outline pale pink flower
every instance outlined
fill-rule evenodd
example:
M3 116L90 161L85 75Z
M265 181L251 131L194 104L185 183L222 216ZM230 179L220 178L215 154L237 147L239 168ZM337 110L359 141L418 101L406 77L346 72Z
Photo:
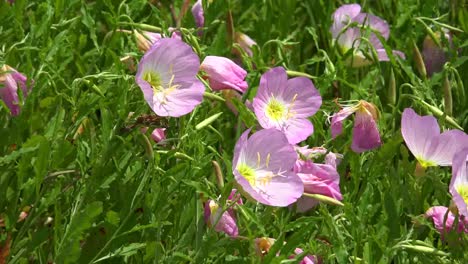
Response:
M406 108L402 114L401 125L401 132L404 140L408 148L424 168L431 166L451 166L454 154L463 148L468 146L468 136L463 132L459 130L450 130L440 133L440 128L436 119L432 116L419 116L412 108Z
M286 137L281 131L274 129L264 129L255 133L248 139L249 130L245 131L237 141L234 152L234 157L232 165L235 179L242 192L248 197L266 205L277 206L287 206L293 203L302 195L304 188L302 181L293 171L297 156L292 145L289 144Z
M202 102L205 88L202 82L196 78L197 73L200 65L198 57L189 45L177 39L167 38L163 38L153 45L149 51L145 53L138 66L138 70L136 76L136 81L144 94L145 99L153 111L160 116L167 116L178 117L189 113L198 105Z
M377 54L378 61L388 61L390 60L387 53L384 48L382 43L374 32L378 32L386 41L389 37L389 27L386 21L374 15L361 12L361 6L358 4L347 4L338 8L332 15L333 23L330 29L334 43L338 45L344 53L353 48L353 56L347 63L354 67L360 67L374 63L364 55L363 50L369 53L374 49ZM392 53L404 59L405 57L401 51L394 51ZM367 37L372 47L370 47L361 40ZM352 26L352 23L357 23L357 26Z
M308 118L316 113L322 104L322 98L310 79L303 77L297 77L288 80L287 73L283 67L276 67L268 71L261 76L260 84L256 95L253 101L253 105L254 111L261 126L266 129L271 128L276 128L284 133L291 144L296 144L306 139L313 133L313 126Z

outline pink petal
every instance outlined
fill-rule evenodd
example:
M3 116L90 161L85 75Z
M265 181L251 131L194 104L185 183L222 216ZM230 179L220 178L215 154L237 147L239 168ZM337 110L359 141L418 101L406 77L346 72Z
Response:
M204 12L202 4L202 0L198 0L192 7L192 14L194 17L197 27L203 27L204 25Z
M342 133L343 126L342 122L357 110L357 108L353 107L345 107L337 113L332 116L331 125L331 130L332 138L335 138Z
M380 135L375 121L370 113L366 110L359 110L356 112L353 130L353 139L351 148L354 152L359 153L379 147L381 143Z
M461 187L466 191L468 191L468 165L467 161L468 157L468 148L465 148L455 154L453 159L452 168L452 177L449 188L451 195L452 193L453 200L458 209L460 215L465 216L468 220L468 202L460 194L457 189Z
M304 193L319 194L331 197L337 200L342 200L342 195L339 186L340 177L334 166L325 164L316 164L310 161L298 161L296 167L300 169L297 174L301 179L304 185ZM318 202L311 198L302 196L297 203L297 207L299 211L304 212L315 206Z
M355 17L359 14L361 10L361 6L358 4L347 4L349 5L344 5L340 7L332 14L333 24L331 28L332 36L335 40L337 38L344 26L345 26Z
M380 33L384 39L388 39L389 37L390 31L388 23L384 20L374 15L366 13L360 13L360 14L353 18L353 22L356 22L362 25L368 26L374 30ZM372 33L371 36L371 43L375 45L381 45L374 33ZM372 38L373 36L374 40ZM378 42L375 41L377 40Z
M290 119L292 120L288 120L288 126L281 130L285 133L285 134L290 144L296 144L305 140L311 135L312 135L314 130L313 127L312 123L307 119Z
M377 52L377 56L379 61L390 61L390 58L389 58L387 53L386 53L385 49L377 49L376 52ZM397 56L403 59L407 58L405 56L401 51L393 50L392 52L394 56Z
M440 129L436 119L432 116L420 116L416 114L414 110L410 108L406 108L402 114L401 125L401 130L403 138L406 144L415 157L419 159L421 158L425 158L427 152L434 137L438 136L440 133Z
M427 217L431 218L434 223L434 225L437 230L442 235L453 230L453 226L455 217L450 211L447 207L441 206L435 206L428 209L425 214ZM459 224L457 228L457 233L465 232L463 233L468 233L468 221L460 219Z
M465 147L468 147L468 136L463 132L459 130L450 130L434 137L431 141L423 156L423 160L432 162L440 166L451 166L454 155L460 150Z
M307 118L313 115L317 112L320 107L322 103L322 99L318 91L310 79L303 77L298 77L287 80L287 86L282 95L283 100L287 102L294 102L292 107L294 114L294 118Z
M166 139L166 137L165 132L166 128L155 128L151 134L152 139L156 142L158 143Z

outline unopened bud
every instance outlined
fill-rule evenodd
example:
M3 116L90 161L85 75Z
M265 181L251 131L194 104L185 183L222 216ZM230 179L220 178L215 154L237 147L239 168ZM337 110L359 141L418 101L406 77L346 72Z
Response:
M390 105L395 105L396 103L396 84L395 77L393 69L391 69L389 81L388 90L388 103L392 104Z
M421 54L415 42L414 41L412 42L413 46L414 60L416 64L416 67L420 75L424 78L428 77L427 76L426 68Z
M452 102L452 95L450 82L448 78L448 74L445 74L445 76L443 82L444 101L444 106L445 114L449 116L452 116L453 105Z

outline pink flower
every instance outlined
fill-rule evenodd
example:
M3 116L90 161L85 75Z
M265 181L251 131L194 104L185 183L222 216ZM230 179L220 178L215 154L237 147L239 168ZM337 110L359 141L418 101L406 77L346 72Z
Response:
M339 201L343 199L339 185L340 177L334 164L317 164L310 161L297 160L294 170L301 179L304 185L304 193L313 194L317 194L329 197ZM319 201L303 195L297 202L297 208L299 212L304 212L312 208L317 205Z
M26 76L20 73L15 69L5 64L0 70L0 96L8 108L10 109L11 115L15 116L19 115L20 111L20 103L18 93L18 87L20 88L23 94L23 98L26 98L31 87L27 87L27 80Z
M304 188L303 184L300 178L292 171L297 158L297 154L289 143L283 133L275 129L264 129L255 133L248 139L249 130L245 131L237 142L234 151L233 168L233 172L236 181L242 192L250 198L267 205L276 206L287 206L293 203L302 195Z
M337 113L332 116L331 127L332 138L335 138L342 133L343 126L342 121L354 113L356 113L354 122L353 133L353 139L351 148L354 152L359 153L379 147L381 143L380 135L377 126L376 121L378 117L378 113L376 107L372 104L362 100L360 100L356 105L345 107Z
M222 208L220 208L218 203L213 200L208 200L205 204L204 215L205 221L209 227L210 227L216 223L215 230L218 232L223 232L227 234L232 237L238 236L238 229L235 216L234 207L230 207L230 208L223 212ZM237 199L236 204L243 204L242 199L241 200L238 193L236 196L236 191L237 190L233 189L227 201L229 207L233 201Z
M389 61L389 58L381 42L373 31L379 32L382 37L386 40L389 38L389 27L386 21L376 16L365 13L361 13L361 6L358 4L350 4L341 6L332 14L333 24L330 30L335 44L336 42L345 54L349 49L354 49L352 59L347 63L354 67L359 67L371 64L374 62L367 59L362 50L368 53L372 52L371 48L376 50L378 61ZM368 38L372 47L367 46L361 39L363 37ZM398 56L404 59L405 57L403 53L399 51L393 51L393 54ZM357 23L357 26L351 26L352 23Z
M468 148L465 148L455 154L453 159L452 168L452 177L449 188L451 195L452 193L453 200L458 209L459 214L463 216L468 219L468 161Z
M408 148L424 168L431 166L451 166L454 154L464 147L468 147L468 136L463 132L459 130L451 130L440 133L440 129L436 119L432 116L420 116L416 114L414 110L410 108L406 108L402 114L401 125L401 130L403 138Z
M240 32L236 32L235 34L235 38L234 39L235 43L239 44L242 50L244 50L247 54L248 56L252 57L253 55L251 48L253 45L257 45L258 44L247 35Z
M247 72L239 66L229 59L224 57L212 56L207 56L201 64L200 69L206 72L211 88L216 91L224 89L234 89L242 93L246 91L248 85L245 81L245 79Z
M159 41L144 55L139 64L136 76L136 82L140 87L144 94L145 99L154 112L160 116L167 116L178 117L189 113L198 105L202 102L205 89L203 83L196 78L197 73L200 65L198 56L193 51L191 47L185 43L179 40L170 38L164 38Z
M447 207L441 206L435 206L430 208L426 211L425 216L432 219L435 227L441 235L443 235L448 232L454 229L453 224L454 226L455 217L449 210ZM463 232L468 234L468 219L461 219L460 217L457 229L458 234L459 233Z
M197 27L203 27L204 25L204 12L202 2L202 0L198 0L192 7L192 13L194 17Z
M154 141L158 143L161 142L166 139L166 136L165 132L166 128L155 128L151 134L151 137Z
M288 80L286 70L281 67L276 67L268 71L262 75L257 93L253 101L253 105L254 111L261 126L266 129L271 128L276 128L284 133L291 144L295 144L304 140L313 133L313 124L307 119L316 113L322 104L322 100L318 91L314 86L310 79L303 77L297 77Z

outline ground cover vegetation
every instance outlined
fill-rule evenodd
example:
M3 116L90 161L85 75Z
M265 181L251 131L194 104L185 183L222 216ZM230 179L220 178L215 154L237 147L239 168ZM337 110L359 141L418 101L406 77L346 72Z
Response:
M468 135L464 132L468 127L468 76L468 4L465 0L393 1L251 0L55 1L0 0L0 217L0 263L468 263Z

